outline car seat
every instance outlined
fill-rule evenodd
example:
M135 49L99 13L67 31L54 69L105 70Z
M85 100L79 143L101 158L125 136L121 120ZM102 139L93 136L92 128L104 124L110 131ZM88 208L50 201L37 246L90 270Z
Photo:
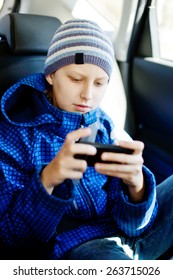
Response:
M13 84L19 79L29 74L43 72L44 66L44 62L46 58L47 52L53 35L57 28L61 25L61 21L55 17L38 15L29 14L9 13L0 19L0 96Z

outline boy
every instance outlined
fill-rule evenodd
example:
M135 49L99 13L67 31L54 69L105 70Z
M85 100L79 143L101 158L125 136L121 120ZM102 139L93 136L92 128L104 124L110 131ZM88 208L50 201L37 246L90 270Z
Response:
M8 90L2 98L2 119L0 129L1 139L0 143L1 155L1 204L0 208L1 218L1 239L6 251L14 258L73 259L131 259L117 242L108 238L119 236L128 243L133 243L141 235L148 232L152 226L157 214L156 188L153 174L143 165L142 153L144 146L142 142L136 141L118 141L118 139L111 139L111 133L114 129L112 121L99 107L101 100L105 93L112 70L114 59L113 48L110 41L97 24L91 21L74 19L66 22L58 29L53 38L50 46L45 64L45 75L37 74L24 78ZM133 150L133 154L102 153L102 159L107 163L97 163L93 166L87 166L87 160L74 158L76 154L96 155L96 149L92 145L82 144L77 141L92 134L92 126L98 120L99 125L95 141L105 144L112 144Z

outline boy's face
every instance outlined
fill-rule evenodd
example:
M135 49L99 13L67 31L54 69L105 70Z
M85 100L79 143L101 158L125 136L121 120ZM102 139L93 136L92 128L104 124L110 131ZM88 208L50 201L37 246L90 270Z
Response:
M52 87L53 105L63 110L71 112L75 112L86 113L97 108L101 101L103 97L107 87L109 78L107 74L104 70L97 66L92 64L82 64L78 65L72 64L63 67L51 74L46 77L47 80Z

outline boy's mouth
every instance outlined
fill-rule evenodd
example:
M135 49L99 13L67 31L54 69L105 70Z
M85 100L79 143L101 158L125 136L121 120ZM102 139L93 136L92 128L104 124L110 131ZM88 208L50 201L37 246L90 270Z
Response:
M91 106L84 105L80 104L75 104L74 106L76 111L84 113L89 112L91 110Z

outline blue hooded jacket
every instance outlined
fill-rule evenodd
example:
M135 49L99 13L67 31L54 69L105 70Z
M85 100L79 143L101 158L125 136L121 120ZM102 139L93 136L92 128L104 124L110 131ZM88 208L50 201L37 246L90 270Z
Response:
M152 226L157 213L155 182L153 174L143 165L143 170L146 187L146 198L142 203L134 204L130 202L127 191L121 180L97 173L93 167L88 167L81 180L75 185L71 179L66 180L60 185L56 187L51 195L47 193L40 181L40 173L43 167L50 162L62 147L67 133L77 129L82 125L86 127L94 123L99 115L99 128L95 141L105 143L112 143L111 132L114 128L111 119L99 108L86 114L66 112L52 106L46 98L45 91L48 85L43 74L35 74L24 78L10 88L4 95L1 102L0 147L0 240L7 248L11 248L14 252L20 249L27 253L31 248L35 259L39 250L44 252L41 258L52 259L58 259L69 250L78 245L95 238L114 236L120 232L131 237L138 236Z

